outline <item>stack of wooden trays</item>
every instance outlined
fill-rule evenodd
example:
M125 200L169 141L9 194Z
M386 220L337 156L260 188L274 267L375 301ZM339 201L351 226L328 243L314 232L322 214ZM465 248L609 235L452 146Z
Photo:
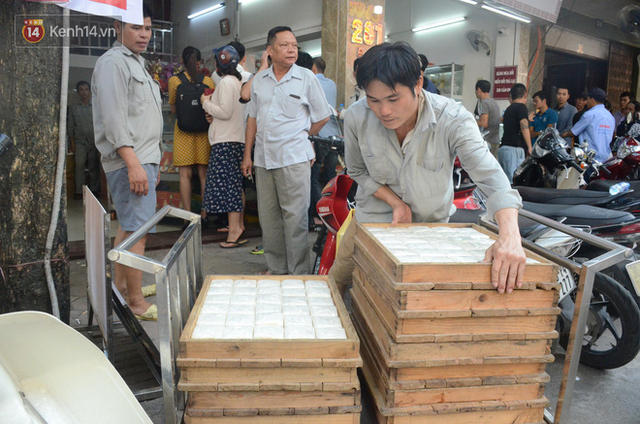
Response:
M382 234L418 226L426 233L432 227L465 228L465 235L472 229L495 240L495 235L478 226L462 224L405 224L391 229L389 224L359 224L356 232L354 281L352 291L354 324L360 336L365 380L372 394L379 423L391 424L490 423L542 423L547 400L544 396L544 385L550 378L545 372L545 364L553 361L549 346L558 333L554 330L557 315L558 285L556 281L557 267L534 253L527 251L528 259L522 287L509 294L499 294L491 285L490 264L472 262L458 263L440 249L440 255L445 255L446 264L429 259L428 253L423 262L412 261L402 262L386 246L390 243Z
M185 423L212 423L216 424L255 423L275 424L306 423L358 424L360 420L360 386L356 371L362 364L359 339L333 281L321 276L273 276L267 277L218 276L208 277L198 298L180 339L180 354L177 361L181 373L178 388L188 394ZM228 339L228 335L204 338L197 328L199 317L209 315L211 303L207 303L207 293L215 293L215 288L229 282L249 281L256 281L258 290L270 282L284 285L288 282L303 281L308 288L312 282L319 284L327 283L330 294L324 300L335 306L337 317L327 317L340 325L337 337L321 335L317 327L316 312L312 299L301 298L309 304L308 320L313 322L317 338L287 338L287 312L282 305L285 324L280 323L280 331L285 328L284 335L279 338L258 338L257 324L252 338ZM232 296L228 311L236 313L239 308ZM259 303L256 303L256 324L260 311Z

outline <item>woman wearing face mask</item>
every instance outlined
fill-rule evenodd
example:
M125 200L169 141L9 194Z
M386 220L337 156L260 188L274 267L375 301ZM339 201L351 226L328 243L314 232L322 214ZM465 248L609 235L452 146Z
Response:
M626 105L622 110L623 116L622 122L618 126L616 130L616 135L620 137L628 134L633 125L639 122L638 115L640 111L640 103L636 101L629 101Z
M204 110L213 117L209 130L209 142L212 146L207 175L206 186L203 205L207 213L227 213L229 225L227 240L221 244L221 248L235 248L247 243L247 239L241 240L240 238L244 230L243 213L244 205L243 178L240 166L243 158L245 137L243 108L239 101L242 78L236 68L240 57L234 47L228 45L214 51L216 61L217 71L222 78L213 94L208 96L203 95L201 101Z

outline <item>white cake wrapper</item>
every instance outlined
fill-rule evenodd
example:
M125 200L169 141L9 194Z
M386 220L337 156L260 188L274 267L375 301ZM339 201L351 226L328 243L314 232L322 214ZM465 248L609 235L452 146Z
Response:
M321 328L333 328L335 327L339 328L343 328L342 323L339 317L327 316L314 316L313 319L313 325L316 329Z
M200 314L226 314L228 310L229 309L224 309L230 307L228 306L230 305L226 304L204 303L202 306Z
M294 326L286 327L285 325L285 339L316 339L314 327L310 326Z
M347 338L345 330L342 328L333 327L329 328L315 328L316 334L316 339L345 339Z
M307 304L307 298L305 297L284 297L283 296L282 301L283 306L285 305L289 305L306 306Z
M256 309L255 305L229 305L229 308L228 313L240 314L245 315L250 315L255 316L256 310Z
M333 298L329 297L308 297L308 304L311 306L334 306L334 303Z
M194 329L191 339L221 339L223 335L224 331L224 326L210 325L197 325Z
M208 325L223 326L225 325L227 314L205 314L201 313L198 317L197 326L201 325Z
M239 314L231 312L227 315L225 326L253 326L255 321L255 315L251 315Z
M257 303L255 306L255 312L258 313L277 313L282 312L283 308L281 305L275 304L269 304Z
M305 288L303 280L297 279L286 279L281 282L281 285L283 289L288 288Z
M265 287L281 287L281 283L277 280L262 279L257 281L257 284L258 288Z
M338 316L337 311L337 310L334 305L329 306L319 305L311 305L310 308L311 315L314 317L321 316Z
M257 288L253 287L246 287L236 286L233 288L233 292L232 294L233 296L238 295L243 295L256 296L257 294Z
M306 305L283 305L282 308L283 315L310 315L309 307L305 304Z
M203 309L205 305L207 313L220 314L226 314L228 311L230 306L229 304L225 304L209 303L205 302L203 305Z
M230 303L231 295L225 294L220 294L222 295L211 296L207 296L205 299L205 304L228 304Z
M230 325L232 326L226 325L224 331L222 338L225 339L253 339L253 326L248 326Z
M304 282L307 289L312 288L328 288L328 284L324 281L320 280L308 280Z
M256 301L256 296L246 295L233 295L230 300L230 304L232 308L237 305L255 305Z
M232 286L211 286L207 293L207 297L212 297L218 295L231 295L233 288Z
M282 303L282 296L278 293L268 293L266 294L258 294L256 300L256 304L272 304L281 305Z
M282 291L282 296L285 297L306 297L306 292L304 288L283 288Z
M270 286L272 285L267 286L263 286L259 285L257 289L257 293L258 295L267 294L281 294L281 288L279 284L276 286Z
M283 314L279 312L275 312L271 313L257 313L255 319L255 325L260 326L273 325L282 327L284 322Z
M328 287L324 288L307 288L306 292L308 297L332 297L330 289Z
M284 328L281 326L275 326L269 325L265 326L259 325L254 326L254 339L284 339Z
M285 328L293 326L312 326L313 322L311 316L307 315L284 315L284 324Z
M233 287L234 283L234 281L230 279L221 279L217 280L212 280L211 283L210 287Z
M254 288L257 287L257 281L252 279L239 279L234 282L234 288L241 287L250 287Z

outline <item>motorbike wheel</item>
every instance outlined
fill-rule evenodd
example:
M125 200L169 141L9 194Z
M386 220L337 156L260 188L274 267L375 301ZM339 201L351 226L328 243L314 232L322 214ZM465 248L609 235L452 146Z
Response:
M314 253L316 254L313 266L313 274L316 275L318 274L323 251L326 240L327 234L327 229L324 225L318 234L316 241L314 244L313 249Z
M637 324L640 318L640 310L628 291L619 283L605 274L597 273L594 282L593 293L590 306L586 332L583 339L583 344L580 362L598 369L613 369L621 367L632 361L637 355L640 350L640 328ZM568 330L562 331L559 343L566 351L568 340ZM564 322L560 327L570 326L571 322ZM575 289L570 298L575 301Z
M629 276L625 266L630 261L625 261L615 264L612 268L607 269L607 273L624 287L629 292L631 296L635 301L640 309L640 298L637 294Z

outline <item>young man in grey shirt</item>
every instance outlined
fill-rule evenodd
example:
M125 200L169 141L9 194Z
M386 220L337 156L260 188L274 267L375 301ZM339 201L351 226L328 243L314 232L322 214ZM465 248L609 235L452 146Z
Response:
M146 71L141 53L145 51L151 35L151 10L144 4L143 9L144 23L140 25L114 21L118 39L112 48L99 58L95 67L92 80L95 137L96 145L102 155L102 163L120 224L114 244L117 245L139 228L154 215L156 206L155 186L158 180L158 166L161 156L160 146L163 123L159 86ZM133 313L140 319L157 320L157 308L145 300L142 290L142 272L116 263L115 270L115 283ZM129 250L143 256L146 243L146 236Z
M498 163L490 153L471 114L452 100L424 91L418 55L406 42L391 44L386 43L373 47L363 55L356 77L359 86L366 91L366 97L349 108L345 120L345 152L349 174L357 183L355 218L346 231L329 274L333 277L343 295L352 277L355 222L386 222L392 224L418 222L446 222L454 212L452 171L454 159L458 156L474 181L488 197L487 210L489 217L498 223L499 233L496 243L486 251L485 262L492 262L492 283L501 292L511 292L515 286L521 286L526 258L521 243L517 219L521 201L517 191L513 190Z
M492 154L497 160L498 150L500 143L499 133L500 119L500 111L497 102L490 97L491 85L489 81L485 80L479 80L475 86L475 93L478 100L474 112L478 126L483 134L483 138L487 143Z

